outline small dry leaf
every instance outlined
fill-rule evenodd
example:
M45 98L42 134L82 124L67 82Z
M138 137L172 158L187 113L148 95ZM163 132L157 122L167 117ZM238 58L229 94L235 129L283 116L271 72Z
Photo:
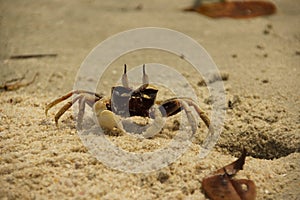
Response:
M243 166L245 162L246 153L244 150L239 159L228 165L216 171L211 175L203 179L202 183L202 187L207 196L212 200L254 200L256 195L256 188L254 182L250 180L246 179L240 179L236 180L231 178L239 171L243 169Z
M2 85L0 85L0 91L13 91L18 89L22 87L25 87L33 83L38 75L40 74L38 73L37 73L33 76L32 80L31 80L27 82L22 82L22 81L25 77L26 76L22 76L21 78L10 79L12 80L7 81Z
M202 14L212 18L230 17L233 18L251 18L259 16L270 15L275 13L276 9L275 5L271 2L259 1L224 1L226 2L221 2L211 3L199 4L201 5L195 7L184 9L186 11L194 11Z

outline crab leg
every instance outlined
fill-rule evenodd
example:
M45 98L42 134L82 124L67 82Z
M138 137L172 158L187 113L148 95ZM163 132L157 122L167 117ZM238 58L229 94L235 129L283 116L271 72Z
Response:
M186 113L187 117L192 129L192 137L196 132L197 128L197 124L195 119L186 101L181 101L181 102L183 109Z
M186 101L188 105L193 107L196 111L199 116L203 121L208 128L210 127L210 120L209 118L203 110L201 110L201 109L192 99L186 98L181 98L184 99L185 103Z
M56 126L58 125L58 121L61 116L75 103L79 100L79 109L77 121L78 128L81 129L82 125L83 117L85 109L85 104L90 105L88 106L93 107L94 104L97 100L96 101L94 97L85 96L84 94L76 97L71 101L67 102L56 114L55 116L55 120Z
M85 107L86 99L87 98L83 97L79 99L79 110L77 120L77 125L78 129L80 129L81 131L82 127L82 124Z
M197 113L199 117L203 120L206 126L211 130L210 127L210 120L204 111L202 111L199 107L192 99L185 97L175 97L177 98L172 98L165 101L161 103L160 107L160 111L164 117L166 117L171 116L176 114L182 110L184 110L187 116L190 125L191 125L192 132L193 136L196 132L197 128L197 123L191 111L190 107L193 107Z
M150 138L152 137L162 129L164 124L164 119L161 112L160 111L158 106L156 105L153 107L154 117L155 115L153 123L145 130L142 134L144 138Z
M199 117L204 121L205 125L209 128L210 124L210 120L208 116L206 114L192 99L185 97L174 97L176 98L172 98L161 103L162 108L161 111L162 112L163 112L165 116L170 116L175 114L179 112L183 107L182 101L183 102L185 102L189 105L187 106L192 106L196 111Z
M55 117L55 123L57 127L58 125L58 121L61 116L74 104L77 100L81 98L81 96L79 96L75 97L72 101L67 102L56 114Z
M73 95L76 94L90 94L95 96L95 101L96 101L102 98L99 94L83 90L75 90L73 91L72 91L63 96L62 96L57 99L56 99L47 105L46 104L45 114L47 115L49 109L56 105L57 104L67 99Z
M185 100L175 99L171 101L175 104L171 106L173 107L167 107L172 109L167 111L172 113L168 113L167 116L171 115L177 111L179 109L183 109L187 115L188 121L191 126L192 131L192 135L194 135L196 132L197 128L197 124L195 119L189 106L188 102L185 101ZM155 106L153 109L152 113L154 114L153 119L154 117L154 122L150 125L151 126L145 130L142 134L144 138L150 138L152 137L161 130L164 124L164 119L163 117L165 113L163 112L162 111L159 107Z
M86 104L92 108L93 108L94 104L100 99L96 100L93 96L89 96L82 94L84 95L80 95L79 104L79 110L77 119L77 123L78 129L82 129L83 115L84 117L85 106Z

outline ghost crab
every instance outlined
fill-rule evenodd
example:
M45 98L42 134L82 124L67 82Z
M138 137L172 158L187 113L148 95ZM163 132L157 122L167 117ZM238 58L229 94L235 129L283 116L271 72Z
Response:
M124 72L122 76L122 85L113 87L111 89L111 97L109 98L100 95L96 93L82 90L74 90L56 99L47 105L45 110L46 116L48 111L48 110L57 104L73 96L73 99L65 104L55 115L55 122L58 126L58 120L74 103L79 102L79 110L77 120L77 125L80 130L82 127L83 117L86 105L90 106L93 109L99 124L102 128L110 130L117 129L124 131L122 124L122 118L126 118L134 116L146 117L154 119L154 125L147 129L142 135L146 138L152 137L162 126L162 118L171 116L176 114L183 110L185 111L192 130L193 135L197 129L196 121L191 112L190 107L194 108L200 118L204 121L205 125L209 128L210 120L207 116L204 111L202 111L195 101L187 97L177 97L166 100L162 102L155 102L158 90L155 86L149 84L149 78L145 71L145 64L143 68L142 85L136 89L132 89L129 85L126 72L127 68L125 63L124 68Z

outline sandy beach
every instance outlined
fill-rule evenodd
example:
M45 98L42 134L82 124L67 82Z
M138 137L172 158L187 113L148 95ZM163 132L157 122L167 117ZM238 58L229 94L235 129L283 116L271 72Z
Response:
M29 81L38 73L35 81L30 85L11 91L0 90L0 199L206 199L201 186L202 179L214 171L236 160L245 147L248 154L243 170L237 174L237 178L251 179L256 183L257 199L284 199L295 200L300 198L300 89L300 21L300 4L292 0L272 0L277 7L276 15L247 19L212 19L193 12L183 12L182 9L190 6L193 1L167 0L144 1L140 0L82 1L40 1L2 0L0 4L0 85L10 80L24 76L24 82ZM225 74L227 78L223 81L226 98L226 112L224 124L219 140L210 153L203 159L199 159L200 145L207 127L200 121L198 129L188 149L170 165L148 173L130 173L113 169L95 158L84 144L77 132L74 112L75 108L68 111L61 117L57 128L53 117L62 105L54 106L45 117L45 107L49 102L73 89L79 68L92 49L111 36L131 29L144 27L159 27L178 31L192 38L204 47L216 64L221 74ZM142 50L127 54L114 61L99 82L96 91L109 97L111 87L115 85L122 75L125 62L130 69L145 63L161 63L177 70L189 83L195 92L200 107L210 115L212 108L212 100L201 76L190 69L190 64L180 57L156 50ZM175 137L177 122L181 115L169 118L160 134L152 138L140 140L127 134L104 136L112 143L128 152L151 152L163 147ZM56 56L22 59L10 59L11 55L54 54ZM160 88L157 99L161 101L172 97L171 89ZM174 88L184 91L184 85L172 84ZM149 80L152 72L149 68Z

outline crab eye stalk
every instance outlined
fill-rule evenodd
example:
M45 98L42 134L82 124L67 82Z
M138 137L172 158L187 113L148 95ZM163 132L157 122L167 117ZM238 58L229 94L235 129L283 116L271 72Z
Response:
M122 73L126 74L127 72L127 66L128 65L124 64L124 72Z
M149 84L149 79L147 73L146 75L145 67L145 63L143 66L143 84Z
M125 63L124 65L124 72L122 76L122 84L123 86L128 88L129 86L127 74L126 71L127 73L127 67Z

